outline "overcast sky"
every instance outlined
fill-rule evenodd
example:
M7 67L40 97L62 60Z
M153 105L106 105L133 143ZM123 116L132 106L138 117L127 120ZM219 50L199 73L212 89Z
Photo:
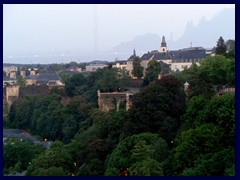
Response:
M34 4L28 5L20 4L22 5L5 4L3 7L3 49L4 57L21 56L32 54L38 55L51 54L60 54L76 52L84 53L99 52L99 53L110 50L115 46L125 41L131 41L136 35L143 35L147 33L155 33L160 36L164 35L169 37L172 32L173 41L180 38L186 27L187 22L192 20L195 26L204 15L208 21L222 10L230 8L235 8L235 5L220 4L192 5L180 4L176 5L168 4L138 5L132 4L122 5L73 5L69 4L57 5L56 4L38 5Z

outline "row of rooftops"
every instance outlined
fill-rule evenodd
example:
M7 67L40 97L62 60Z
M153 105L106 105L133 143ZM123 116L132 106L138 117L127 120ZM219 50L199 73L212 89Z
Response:
M30 75L26 76L25 80L26 79L34 79L38 81L46 81L57 80L61 80L61 79L58 74L54 71L48 71L44 72L39 72L38 74L34 75Z
M158 50L154 50L150 52L148 52L144 54L140 58L140 60L153 60L151 59L160 60L172 60L172 62L185 62L196 61L198 62L209 55L210 55L209 50L207 50L202 47L188 47L190 48L185 48L177 50L168 51L164 52L159 52ZM39 74L33 75L29 75L24 79L34 79L38 81L61 80L57 73L52 71L51 72L47 71L49 72L40 72ZM127 64L127 61L132 61L136 56L137 58L136 53L135 48L133 54L126 60L116 60L115 63L116 64L118 63L122 65ZM86 65L86 70L95 66L105 65L106 63L101 61L97 61L93 63L87 66ZM82 68L81 71L77 70L66 70L65 74L66 73L71 74L75 74L81 72L82 72ZM20 70L26 70L25 66Z
M207 50L201 47L189 47L191 48L186 48L178 50L164 52L160 52L156 50L149 52L143 55L140 59L143 60L147 60L154 59L161 60L171 59L176 62L180 62L184 59L202 59L206 57L207 56L206 51ZM133 60L133 56L134 55L130 56L128 60Z

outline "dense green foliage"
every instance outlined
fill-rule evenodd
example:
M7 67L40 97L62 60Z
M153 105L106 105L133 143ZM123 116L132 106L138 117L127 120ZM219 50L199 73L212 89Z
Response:
M79 74L65 77L66 87L64 92L52 91L50 95L41 97L29 97L21 98L12 105L8 117L8 125L12 128L27 129L42 138L46 138L54 141L53 145L45 150L27 141L14 140L15 145L8 139L4 145L4 173L27 170L26 176L51 176L55 175L62 176L82 175L87 176L101 176L106 175L123 176L127 175L134 176L193 176L197 175L212 176L235 176L235 95L231 92L218 97L216 89L220 85L235 85L235 58L229 57L225 54L206 58L199 66L195 64L189 69L163 77L159 80L155 79L161 68L153 60L146 72L150 82L132 97L132 105L129 111L124 110L104 112L97 110L97 90L108 92L123 91L127 86L129 78L126 72L111 67L97 70L86 76ZM184 93L183 85L186 81L190 84L189 91Z
M143 132L147 132L158 133L163 138L167 141L172 141L177 131L180 126L180 115L184 112L185 104L185 96L183 90L179 81L173 76L164 76L162 79L142 89L140 93L139 93L134 96L133 103L132 107L129 112L129 117L126 123L127 135L136 134Z
M221 35L219 39L217 42L216 50L216 54L221 55L222 55L226 52L227 48L225 44L224 40Z
M159 175L163 175L163 171L161 166L161 159L155 158L159 156L165 157L166 153L167 147L166 142L160 138L159 140L157 134L145 133L141 134L135 135L130 136L119 143L118 145L112 153L107 164L106 175L119 175L121 169L129 169L130 175L150 176L151 175L155 176ZM157 151L162 147L166 148L166 149L160 149L163 151Z
M90 112L92 105L85 100L80 97L76 97L64 106L61 102L61 98L56 95L50 95L43 97L28 97L22 100L17 101L11 108L9 115L9 121L10 127L21 129L26 129L30 130L34 134L41 136L44 140L46 138L50 140L61 140L64 142L69 142L77 132L79 128L79 123L87 118Z
M55 170L56 171L59 173L67 175L66 173L67 171L69 172L74 166L73 162L72 164L72 159L70 154L69 153L65 148L63 143L59 141L55 141L51 148L47 149L45 153L37 157L31 164L28 169L27 174L28 175L46 175L51 174L50 170L53 171ZM52 167L58 167L62 169L60 169L54 168Z
M4 170L4 174L12 173L13 172L18 171L16 172L21 172L27 169L27 168L34 158L36 158L39 154L43 152L44 150L43 146L38 144L34 144L29 140L23 140L15 138L10 138L6 140L5 140L3 144L4 151L3 156Z
M227 58L224 56L217 55L215 56L208 57L201 62L199 67L195 64L190 68L183 71L183 72L176 74L177 78L181 80L183 84L187 81L190 85L188 93L189 97L197 96L201 95L205 97L211 97L215 95L217 88L218 85L226 86L235 84L235 59L231 58Z
M139 79L143 77L143 67L141 65L141 61L139 57L137 55L135 58L134 56L133 63L133 67L132 74Z
M158 79L158 75L159 75L162 69L162 68L159 62L155 60L151 60L150 62L149 60L148 67L146 70L146 73L145 73L143 85L145 86L149 84L151 82Z
M21 75L17 75L16 80L17 78L17 85L21 87L25 86L25 83L23 77Z

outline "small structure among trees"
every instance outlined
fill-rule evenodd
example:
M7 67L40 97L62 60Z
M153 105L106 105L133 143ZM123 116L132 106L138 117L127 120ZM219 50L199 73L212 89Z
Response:
M127 92L117 92L105 93L101 93L100 90L97 91L98 95L98 102L99 110L104 111L114 110L119 111L119 109L124 108L128 111L132 104L132 99L131 101L132 94L130 94Z

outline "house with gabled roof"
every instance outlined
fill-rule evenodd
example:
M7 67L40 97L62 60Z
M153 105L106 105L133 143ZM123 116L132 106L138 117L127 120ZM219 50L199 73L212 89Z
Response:
M39 72L38 74L34 75L30 75L26 76L25 81L26 81L26 85L41 85L45 84L45 85L49 83L49 82L53 83L53 82L58 85L61 85L62 87L63 83L62 84L61 79L57 73L56 71L51 70L47 71Z

